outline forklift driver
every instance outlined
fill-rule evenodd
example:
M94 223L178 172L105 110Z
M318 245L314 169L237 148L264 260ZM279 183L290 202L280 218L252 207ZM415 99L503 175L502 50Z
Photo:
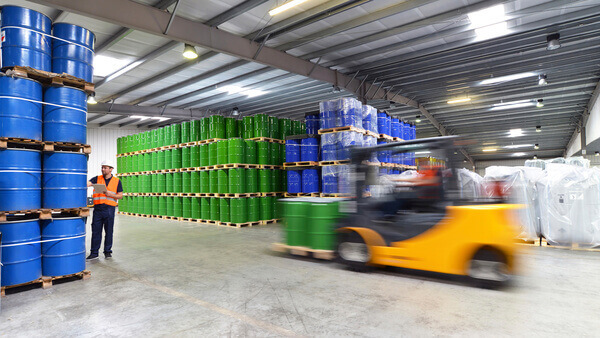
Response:
M394 215L397 211L410 209L415 200L431 200L431 202L443 199L442 172L440 167L427 167L420 171L418 175L414 177L400 178L392 179L397 189L411 187L411 190L401 190L394 194L395 200L385 206L383 212L387 215Z

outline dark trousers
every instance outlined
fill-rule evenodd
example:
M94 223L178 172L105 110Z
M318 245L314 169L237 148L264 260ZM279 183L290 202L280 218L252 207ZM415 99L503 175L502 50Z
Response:
M112 253L113 234L115 211L115 207L103 205L95 205L93 213L93 217L91 226L92 230L91 249L91 254L95 254L97 255L101 245L102 237L102 230L104 229L105 234L104 247L104 253Z

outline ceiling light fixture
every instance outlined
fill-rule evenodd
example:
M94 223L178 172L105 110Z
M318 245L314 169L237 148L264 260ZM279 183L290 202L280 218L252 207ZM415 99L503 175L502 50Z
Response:
M97 104L97 101L95 99L95 94L91 94L93 95L88 96L87 103L92 105Z
M509 33L509 32L506 20L504 5L498 5L467 14L471 23L471 28L474 29L477 36L477 40L479 41L495 37Z
M536 154L535 156L534 154L533 159L537 159L538 158Z
M269 15L273 16L278 14L289 9L299 5L302 3L306 2L308 0L291 0L269 11Z
M534 147L535 150L539 149L539 144L535 144Z
M491 110L501 110L517 108L532 106L535 104L530 100L518 100L520 101L515 101L503 103L494 104Z
M235 107L232 109L232 113L230 113L234 116L238 116L240 114L238 108L239 107Z
M487 149L482 149L483 152L496 152L497 150L497 148L485 148Z
M536 132L538 132L538 133L542 131L542 127L540 126L536 126Z
M559 33L554 33L556 34L551 34L547 36L547 49L548 51L555 50L561 47L560 40L559 41L560 35Z
M540 76L539 74L538 81L538 85L542 86L543 85L547 85L547 78L546 74L541 74Z
M510 75L498 77L495 77L483 80L480 83L480 85L487 85L499 83L504 82L512 81L524 78L536 76L538 75L537 73L529 72L524 72L526 73L521 73Z
M184 57L188 59L196 59L198 56L198 54L196 50L195 51L195 47L189 44L185 44L183 54Z
M543 99L538 99L537 102L536 107L540 108L544 107Z
M527 154L523 152L518 152L516 153L515 153L511 156L518 157L524 156Z
M598 151L596 151L595 154L595 156L600 156L600 152Z
M467 102L471 101L471 98L467 97L466 98L456 99L447 101L448 104L453 104Z
M531 144L521 144L517 145L509 145L504 147L504 148L509 149L514 149L521 148L530 147L533 145Z
M415 121L416 123L420 123L421 122L420 115L417 115Z
M523 135L523 133L522 129L511 129L509 132L509 136L512 137L518 137Z

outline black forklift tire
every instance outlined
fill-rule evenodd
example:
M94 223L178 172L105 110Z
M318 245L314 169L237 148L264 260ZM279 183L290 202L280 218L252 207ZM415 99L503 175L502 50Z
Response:
M482 248L475 253L469 262L468 273L472 283L479 288L490 289L499 289L508 285L511 279L511 277L506 270L507 261L505 256L499 251L493 248ZM472 270L481 269L485 271L480 272L479 275ZM483 278L482 273L489 278Z
M373 268L367 264L370 259L370 253L364 240L359 234L353 231L348 232L343 232L338 235L337 258L337 262L346 266L350 270L358 272L368 272ZM363 259L351 259L350 255L347 253L349 249L355 250L358 248Z

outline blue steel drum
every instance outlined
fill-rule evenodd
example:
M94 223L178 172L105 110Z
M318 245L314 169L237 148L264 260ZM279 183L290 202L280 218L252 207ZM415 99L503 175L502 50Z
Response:
M389 151L385 150L378 152L378 160L381 162L386 163L390 163L391 161L389 154ZM377 144L379 145L383 144L387 144L387 142L385 141L378 141Z
M320 123L319 115L317 114L309 114L311 115L306 115L306 133L310 135L317 134L319 129Z
M42 202L43 208L74 208L85 207L87 204L87 158L86 154L65 152L45 152L43 155L43 179Z
M93 82L93 65L95 36L92 32L82 27L65 23L56 23L53 27L53 36L57 38L52 41L52 71L56 73L66 73L82 79L88 82Z
M318 161L318 152L319 148L318 141L316 138L306 138L301 140L301 161Z
M25 8L14 6L3 6L1 10L1 27L2 41L1 45L2 55L2 67L22 66L29 67L45 71L51 71L51 29L51 19L41 13Z
M292 170L288 170L287 173L287 189L288 193L301 193L302 191L302 180L301 176L300 171Z
M50 87L45 90L44 95L44 102L51 103L43 106L43 141L68 142L86 144L87 112L87 94L83 91L79 89L70 87ZM56 104L64 107L54 106L49 104Z
M377 115L377 123L378 131L380 134L384 134L389 135L390 133L386 119L389 116L384 112L378 112Z
M402 136L403 140L410 140L410 138L411 128L409 123L405 123L404 126Z
M324 101L320 103L320 111L319 115L320 121L320 128L323 129L333 128L336 127L336 119L337 101Z
M66 218L56 218L41 221L41 236L43 241L49 241L42 243L41 247L42 259L42 272L44 276L59 276L72 274L80 272L85 269L85 255L86 251L85 240L85 234L86 232L84 219L80 217L70 217Z
M338 160L338 152L340 145L339 140L338 133L332 133L328 134L324 134L321 136L322 146L322 161L333 161Z
M40 223L38 219L20 220L15 220L9 217L7 222L0 222L0 231L2 234L2 240L1 257L2 261L1 286L7 286L20 284L36 280L42 276L40 233Z
M291 140L286 140L286 145L285 149L286 153L286 162L299 162L300 160L300 148L299 141L290 139Z
M391 121L391 136L394 137L401 137L400 130L400 122L398 118L392 118Z
M319 192L319 177L317 169L303 169L302 172L302 193L315 193Z
M338 179L337 166L323 166L322 169L322 192L324 193L331 194L338 193Z
M41 151L21 149L0 149L0 211L17 211L41 208Z
M410 133L410 138L411 140L416 139L416 125L411 124L410 127L411 132Z
M36 81L28 79L16 77L11 77L0 74L0 137L7 137L31 139L41 141L42 137L42 87L40 83ZM26 100L36 101L41 103L30 102Z

